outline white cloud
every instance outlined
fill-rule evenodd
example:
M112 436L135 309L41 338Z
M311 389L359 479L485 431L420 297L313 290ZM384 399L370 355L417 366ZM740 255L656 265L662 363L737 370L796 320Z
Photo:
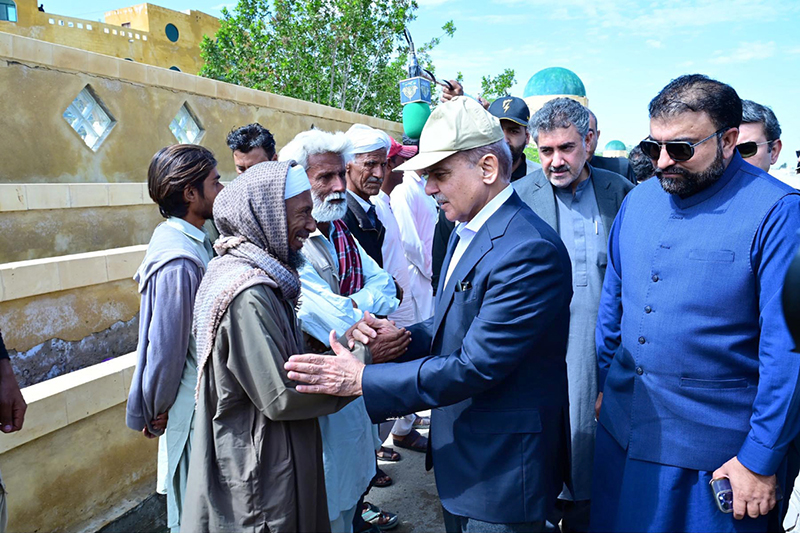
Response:
M658 49L663 48L663 44L661 41L652 39L648 39L647 41L646 39L646 44L650 47Z
M715 52L710 62L716 64L730 64L741 63L753 60L767 59L775 55L776 48L775 41L765 43L757 41L755 42L740 42L737 48L731 52L727 53L720 51Z

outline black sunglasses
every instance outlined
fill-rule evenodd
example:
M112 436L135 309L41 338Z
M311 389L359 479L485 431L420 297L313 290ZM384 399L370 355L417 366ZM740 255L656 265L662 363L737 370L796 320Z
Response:
M753 141L742 143L737 145L737 148L742 158L748 158L754 156L757 152L759 146L772 143L774 141L768 141L757 143Z
M661 142L650 139L642 140L639 145L644 154L654 160L658 160L661 153L661 147L664 146L669 156L673 161L680 162L687 161L693 157L695 147L703 143L729 129L726 127L717 131L705 138L695 143L691 143L687 141L671 141Z

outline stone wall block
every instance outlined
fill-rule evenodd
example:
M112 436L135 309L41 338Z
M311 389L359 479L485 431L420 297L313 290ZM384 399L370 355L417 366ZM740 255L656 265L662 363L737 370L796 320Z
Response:
M212 97L216 97L216 86L221 82L218 82L209 78L201 77L197 77L196 84L195 93L203 96Z
M108 279L110 281L132 278L140 265L146 251L147 245L125 247L114 251L106 256L106 260Z
M174 88L175 83L173 79L174 71L167 69L148 65L146 68L146 80L148 84L170 89Z
M136 83L147 84L147 66L143 64L130 61L123 61L119 63L119 74L120 78Z
M262 92L257 90L239 86L236 91L236 95L235 99L239 102L245 104L257 105L258 106L263 105L263 99L258 95Z
M175 90L193 93L197 91L197 83L198 78L197 76L180 72L174 72L173 77L173 86Z
M69 186L65 184L55 184L49 183L47 184L30 184L26 185L26 192L28 209L60 209L70 207L70 203Z
M87 71L104 77L113 78L118 78L120 75L120 66L121 62L118 58L113 58L97 53L89 53L87 63Z
M70 207L74 208L87 207L100 207L109 205L109 188L108 184L96 183L88 183L84 184L69 184Z
M216 97L233 101L236 101L237 97L237 91L240 87L236 85L222 82L216 82Z
M149 183L145 182L141 184L142 190L142 204L147 205L153 203L154 203L151 198L149 193L148 184Z
M49 66L53 65L53 45L43 41L16 36L12 38L12 50L15 59L24 61L28 61L43 65Z
M86 72L88 68L89 58L89 52L75 48L64 46L53 46L52 55L53 65L64 68L80 72Z
M11 34L0 32L0 57L13 57L13 35Z
M3 265L0 269L0 277L2 281L4 292L3 297L4 301L17 299L44 293L60 291L60 284L57 263L49 261L44 262L36 261L25 261Z
M25 186L21 184L0 184L0 211L22 211L27 209L27 197L26 195Z
M108 277L105 256L104 252L94 252L85 254L78 254L63 261L59 261L58 266L59 278L61 290L65 290L108 282Z
M118 183L116 184L109 184L108 188L109 192L109 201L108 205L112 206L127 205L137 205L143 203L143 190L141 184L137 183Z
M125 391L121 372L100 377L66 390L64 396L66 404L67 419L70 424L123 402L126 400ZM88 372L101 365L96 365L83 370Z

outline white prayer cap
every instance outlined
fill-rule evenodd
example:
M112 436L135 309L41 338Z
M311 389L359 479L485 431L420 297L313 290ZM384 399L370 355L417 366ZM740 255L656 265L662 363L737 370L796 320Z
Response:
M346 133L347 137L353 145L353 154L360 154L372 152L381 149L388 151L391 146L391 139L385 132L372 128L363 124L354 124Z
M284 198L287 199L291 198L311 189L310 181L304 168L298 164L289 168L286 179L285 193Z

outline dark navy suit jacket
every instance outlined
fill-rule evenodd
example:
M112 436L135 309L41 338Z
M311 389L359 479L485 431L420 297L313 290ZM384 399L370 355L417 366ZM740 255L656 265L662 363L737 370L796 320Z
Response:
M434 466L441 503L451 513L497 524L544 520L569 473L569 435L566 352L571 294L571 268L568 254L557 234L514 193L480 228L445 285L442 275L433 318L410 328L413 342L402 362L367 366L363 375L363 393L369 414L374 421L433 407L428 464ZM442 272L447 272L457 235L451 237Z

